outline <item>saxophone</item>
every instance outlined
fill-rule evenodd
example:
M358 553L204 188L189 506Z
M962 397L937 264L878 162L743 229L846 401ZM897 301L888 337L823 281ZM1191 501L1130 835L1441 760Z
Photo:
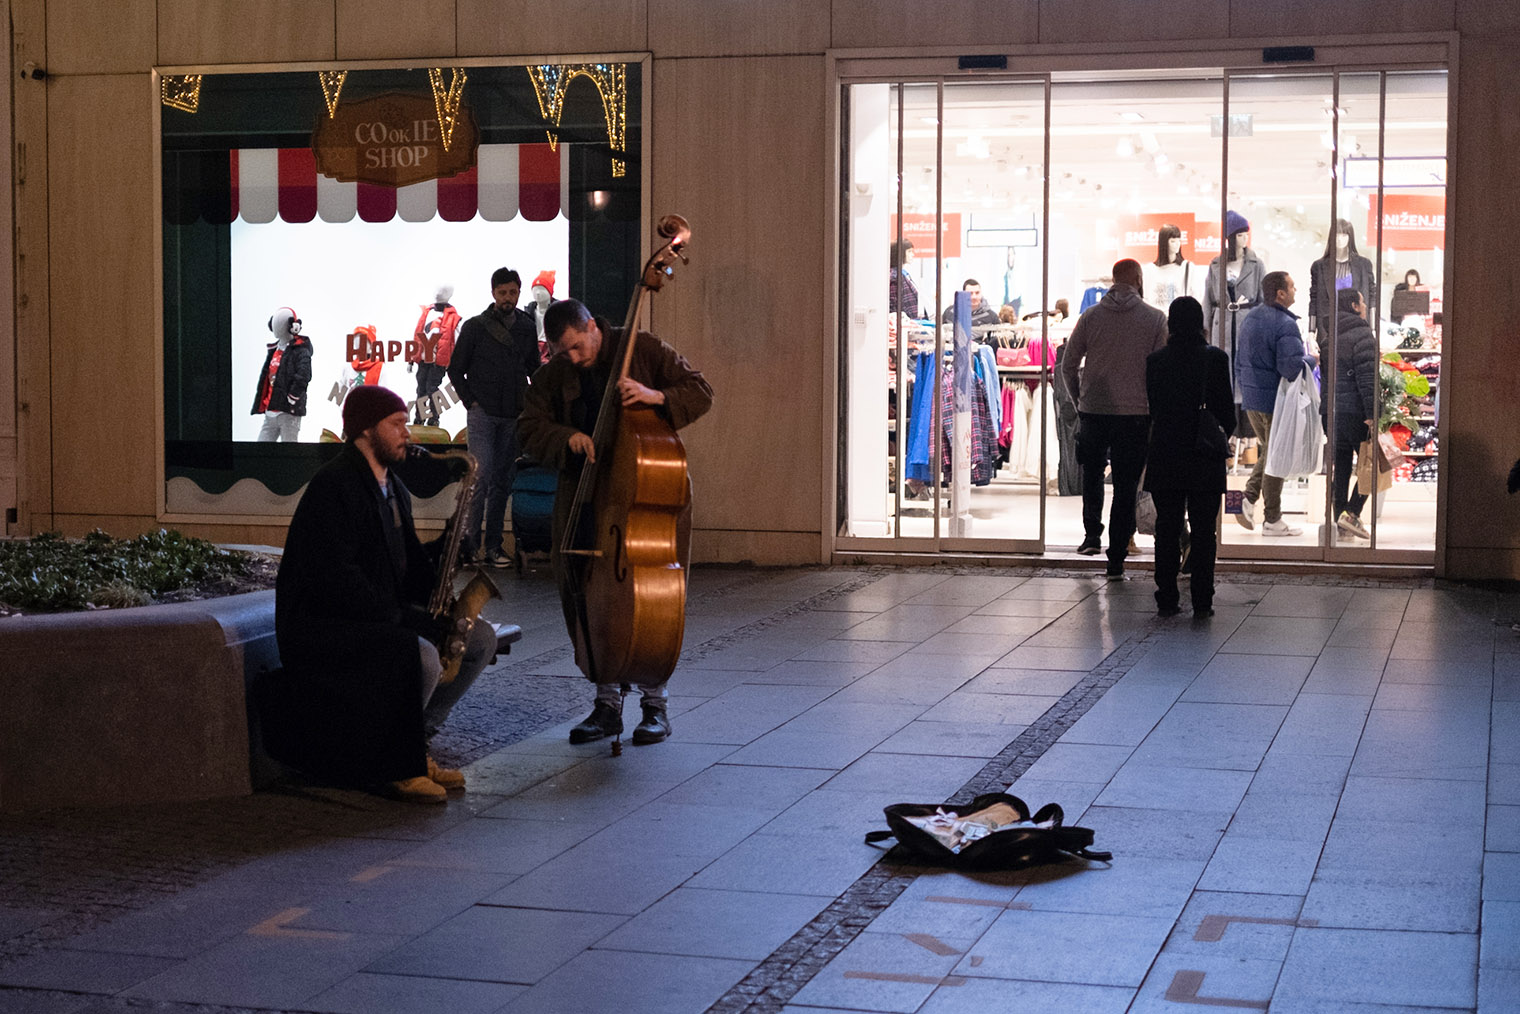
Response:
M432 452L413 444L414 453L426 454L441 461L462 461L465 467L454 511L447 525L444 549L439 561L435 582L428 606L431 615L440 619L451 618L447 633L437 647L443 667L439 685L450 684L457 676L469 635L486 601L500 596L497 585L478 567L464 589L456 595L454 591L454 581L459 565L459 553L465 520L476 491L477 459L467 451L455 450Z

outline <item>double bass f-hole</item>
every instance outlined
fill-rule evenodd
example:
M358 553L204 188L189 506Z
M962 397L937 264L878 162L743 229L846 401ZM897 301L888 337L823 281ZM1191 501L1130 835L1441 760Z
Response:
M614 524L609 527L609 535L614 543L614 554L612 562L615 578L619 583L627 579L627 569L624 557L624 534L621 525Z

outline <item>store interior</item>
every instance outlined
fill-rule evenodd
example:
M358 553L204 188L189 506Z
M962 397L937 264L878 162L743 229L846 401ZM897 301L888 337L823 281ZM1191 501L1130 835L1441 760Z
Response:
M1298 292L1293 306L1306 346L1334 365L1334 291L1315 283L1315 261L1365 262L1356 277L1371 278L1367 317L1389 362L1379 389L1391 464L1378 463L1379 497L1361 512L1368 539L1346 533L1329 517L1328 466L1284 482L1283 517L1300 534L1271 537L1244 527L1222 516L1222 556L1347 559L1433 553L1436 515L1447 101L1445 71L1389 69L1385 72L1118 74L1049 82L1043 80L849 85L845 266L845 455L841 537L923 548L1069 552L1082 540L1080 478L1069 460L1075 414L1053 376L1052 362L1084 307L1106 291L1114 261L1131 256L1144 265L1146 298L1164 310L1172 295L1191 294L1210 308L1209 264L1230 246L1224 222L1250 224L1233 238L1274 271L1289 271ZM977 342L991 346L969 392L986 403L974 413L947 393L936 416L914 379L940 362L944 385L962 363L973 368ZM959 358L952 325L936 326L968 279L975 279L986 307ZM1258 450L1242 441L1229 467L1231 489L1243 489ZM893 273L893 242L905 242L902 283ZM928 444L935 424L942 426L938 454ZM1151 539L1141 534L1136 549L1147 555ZM1047 224L1044 164L1050 164Z

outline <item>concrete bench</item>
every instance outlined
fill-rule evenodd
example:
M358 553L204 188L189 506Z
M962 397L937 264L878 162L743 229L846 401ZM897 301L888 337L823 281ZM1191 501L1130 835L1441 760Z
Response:
M279 664L274 635L274 591L263 591L196 602L0 619L0 810L203 799L251 792L245 675Z
M274 592L270 590L187 603L0 619L0 811L192 800L247 794L279 770L251 740L246 688L256 674L279 666L274 633ZM497 651L505 655L521 636L520 626L501 624Z

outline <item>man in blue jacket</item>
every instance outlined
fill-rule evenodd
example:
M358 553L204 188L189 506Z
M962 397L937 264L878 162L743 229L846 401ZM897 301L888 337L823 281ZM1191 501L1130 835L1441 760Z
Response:
M1277 271L1266 274L1262 282L1262 303L1249 312L1240 325L1235 369L1243 408L1260 443L1257 462L1246 484L1244 511L1235 517L1244 528L1254 529L1254 510L1258 499L1264 499L1263 536L1299 536L1303 531L1281 520L1282 478L1264 474L1273 411L1280 380L1296 380L1304 370L1313 368L1315 358L1307 353L1297 322L1299 317L1289 310L1296 297L1296 287L1287 272Z

